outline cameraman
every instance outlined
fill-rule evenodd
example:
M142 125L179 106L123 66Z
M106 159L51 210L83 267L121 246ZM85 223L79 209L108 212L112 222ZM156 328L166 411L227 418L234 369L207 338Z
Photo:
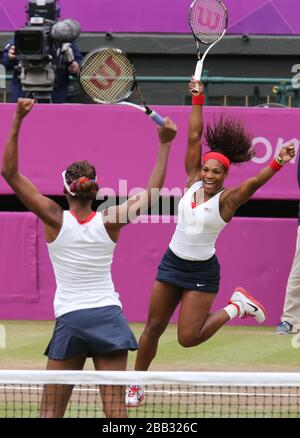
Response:
M74 41L71 45L74 56L74 60L70 65L65 58L65 65L58 67L59 59L54 52L53 57L52 64L57 66L55 77L54 89L52 93L52 103L64 103L67 99L69 80L69 74L76 76L83 57L76 44ZM10 41L4 48L2 59L2 63L8 71L14 69L14 73L11 86L12 102L17 102L19 97L26 97L27 93L22 91L22 85L19 77L19 73L15 67L17 67L18 63L16 59L14 42Z
M67 100L69 81L69 74L76 76L83 57L74 41L81 31L79 26L79 31L73 35L67 44L58 44L53 41L53 45L49 53L49 63L54 69L55 78L51 95L51 102L56 103L63 103ZM16 103L19 97L28 97L29 92L22 91L22 84L20 79L20 75L22 64L18 62L16 57L15 36L14 40L10 41L5 47L3 53L2 62L6 69L10 70L14 69L14 72L11 87L12 101ZM29 0L26 10L27 16L27 21L25 29L32 26L30 25L32 17L38 17L43 19L53 27L60 15L60 9L57 4L57 0L45 0L41 1L33 0Z

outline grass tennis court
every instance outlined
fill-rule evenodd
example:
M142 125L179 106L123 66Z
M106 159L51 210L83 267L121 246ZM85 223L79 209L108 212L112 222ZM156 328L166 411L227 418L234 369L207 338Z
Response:
M186 349L177 344L176 325L170 325L161 339L158 354L152 365L151 370L215 371L299 371L300 349L293 348L291 342L293 336L275 336L273 327L234 327L228 326L221 329L212 339L197 347ZM42 354L51 336L54 325L54 321L1 321L6 330L6 349L0 349L0 369L45 369L46 359ZM144 324L132 324L131 326L138 339ZM129 369L133 369L135 353L129 353ZM86 369L92 369L93 365L91 359L86 362Z
M223 327L211 340L197 347L186 349L178 345L176 335L176 326L171 324L162 338L157 356L152 366L151 370L191 371L299 371L300 350L292 347L292 336L275 336L273 327ZM299 417L299 388L267 388L259 387L255 389L244 388L234 389L228 386L221 388L213 385L208 388L197 386L165 387L145 386L146 401L141 407L128 410L131 418L170 418L267 417ZM6 349L0 349L0 369L45 369L46 361L43 352L51 336L54 323L53 321L5 321L1 323L6 329ZM0 417L38 417L42 387L34 384L30 392L28 384L20 385L3 386L0 401ZM99 418L103 416L101 401L97 387L75 386L65 417L94 417ZM143 324L131 324L137 338L143 329ZM135 353L129 353L129 369L133 369ZM88 360L85 369L93 369L92 361Z

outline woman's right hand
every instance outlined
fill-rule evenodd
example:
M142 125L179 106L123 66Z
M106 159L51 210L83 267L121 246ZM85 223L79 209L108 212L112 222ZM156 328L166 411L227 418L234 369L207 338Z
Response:
M192 96L197 96L204 95L205 93L205 89L204 84L200 81L196 80L193 78L192 78L189 84L189 92L190 92ZM198 90L198 92L194 91L197 90Z
M23 119L31 110L34 104L34 100L33 99L23 98L19 98L17 103L16 114L19 118Z
M173 140L176 136L177 132L177 128L176 124L169 118L167 116L164 120L164 123L158 130L161 145L162 144L169 143L173 141Z

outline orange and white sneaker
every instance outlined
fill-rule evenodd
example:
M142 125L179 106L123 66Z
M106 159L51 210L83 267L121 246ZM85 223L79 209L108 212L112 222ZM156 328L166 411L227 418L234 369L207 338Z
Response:
M129 388L126 393L126 406L129 407L137 407L141 404L144 399L144 391L142 387L143 386L135 385L130 385Z
M264 322L267 316L266 311L263 305L248 293L245 289L241 287L237 287L234 292L228 304L232 304L236 306L238 310L238 317L242 318L253 317L260 323Z

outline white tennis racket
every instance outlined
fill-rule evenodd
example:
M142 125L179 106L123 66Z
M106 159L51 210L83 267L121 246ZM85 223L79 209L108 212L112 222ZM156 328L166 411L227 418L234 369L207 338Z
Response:
M161 127L164 123L164 118L147 106L137 84L134 66L133 65L126 54L120 50L115 48L98 48L87 54L83 60L78 75L81 89L97 103L108 104L117 104L126 105L142 111ZM130 102L124 102L132 93L135 90L143 105L140 106Z
M203 69L204 61L208 53L212 48L216 44L221 40L227 31L228 21L228 16L227 9L221 0L194 0L190 7L189 14L189 24L197 46L197 52L198 60L194 76L196 80L200 81L201 79ZM201 43L209 46L201 58L200 42ZM194 93L198 92L198 89L194 88Z

